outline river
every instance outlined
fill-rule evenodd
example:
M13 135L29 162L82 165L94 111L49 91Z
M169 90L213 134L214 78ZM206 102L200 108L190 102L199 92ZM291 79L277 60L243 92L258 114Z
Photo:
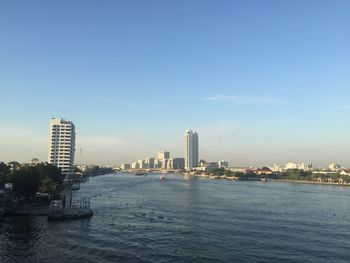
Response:
M350 188L340 186L296 184L272 182L256 182L217 180L168 174L165 181L159 181L160 174L151 174L145 177L122 174L111 174L91 178L88 182L81 185L81 189L75 193L75 197L82 196L91 198L91 204L95 215L89 219L48 222L45 217L7 217L0 224L0 262L158 262L350 262Z

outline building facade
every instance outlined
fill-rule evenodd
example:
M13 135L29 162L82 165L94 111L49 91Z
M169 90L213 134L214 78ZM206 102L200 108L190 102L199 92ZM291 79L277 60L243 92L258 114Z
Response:
M160 151L159 153L158 151L157 158L158 160L162 160L169 159L170 157L170 152L166 151Z
M56 166L61 169L62 174L68 177L74 175L74 168L75 146L75 142L76 138L75 129L73 122L59 118L52 118L50 122L50 135L48 159L49 163Z
M198 136L197 132L193 132L192 130L187 130L185 133L185 168L186 170L190 170L196 167L198 167L199 161L199 147Z

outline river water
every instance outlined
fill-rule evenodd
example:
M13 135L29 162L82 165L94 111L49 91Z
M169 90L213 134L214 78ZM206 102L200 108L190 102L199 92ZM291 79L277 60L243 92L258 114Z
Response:
M176 262L350 262L350 187L322 185L308 185L270 182L257 182L214 180L193 177L187 178L181 175L166 175L167 180L159 181L160 175L154 174L143 177L120 174L91 177L75 194L90 197L94 215L91 219L50 222L44 217L8 217L0 223L0 262Z

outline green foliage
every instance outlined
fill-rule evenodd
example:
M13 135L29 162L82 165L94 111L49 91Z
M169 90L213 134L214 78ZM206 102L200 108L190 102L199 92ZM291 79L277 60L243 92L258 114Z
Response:
M46 163L44 164L40 164L35 167L38 169L38 170L40 177L43 179L47 177L51 179L52 182L60 184L62 183L64 179L64 174L63 176L60 170L60 169L55 166L51 164Z
M222 168L215 168L217 169L213 169L210 173L214 175L215 176L223 176L225 172L226 171Z
M61 172L59 168L48 163L42 164L35 166L18 166L16 162L11 162L13 167L17 167L12 173L10 167L10 166L0 162L0 187L3 187L5 183L13 183L13 190L18 194L23 196L28 199L31 199L38 191L46 193L53 195L57 194L59 190L63 183L64 177Z
M283 173L282 176L283 178L293 180L308 180L312 179L312 173L297 169L290 169Z
M38 191L41 184L40 177L35 167L26 167L13 172L10 177L11 183L13 184L13 188L16 193L21 195L28 199L29 199L34 196L37 191Z
M0 162L0 187L3 187L5 183L7 183L9 180L10 168L11 167L7 165L3 162Z
M19 162L15 161L12 161L7 164L11 167L12 167L13 170L17 170L21 168L21 164Z
M87 175L91 176L104 175L102 174L112 173L113 171L113 169L112 168L96 166L92 166L94 167L87 168L85 172Z

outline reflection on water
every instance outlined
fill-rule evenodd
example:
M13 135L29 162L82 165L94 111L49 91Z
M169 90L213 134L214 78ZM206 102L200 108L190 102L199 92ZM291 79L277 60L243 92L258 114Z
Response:
M350 188L343 187L251 182L238 182L188 177L166 174L167 180L161 182L158 175L150 175L146 177L137 177L129 175L109 175L92 178L88 183L83 184L77 196L83 195L91 198L94 215L91 219L49 222L43 217L15 217L7 218L0 223L0 262L160 262L230 262L235 261L258 262L349 262L348 250L350 246Z

